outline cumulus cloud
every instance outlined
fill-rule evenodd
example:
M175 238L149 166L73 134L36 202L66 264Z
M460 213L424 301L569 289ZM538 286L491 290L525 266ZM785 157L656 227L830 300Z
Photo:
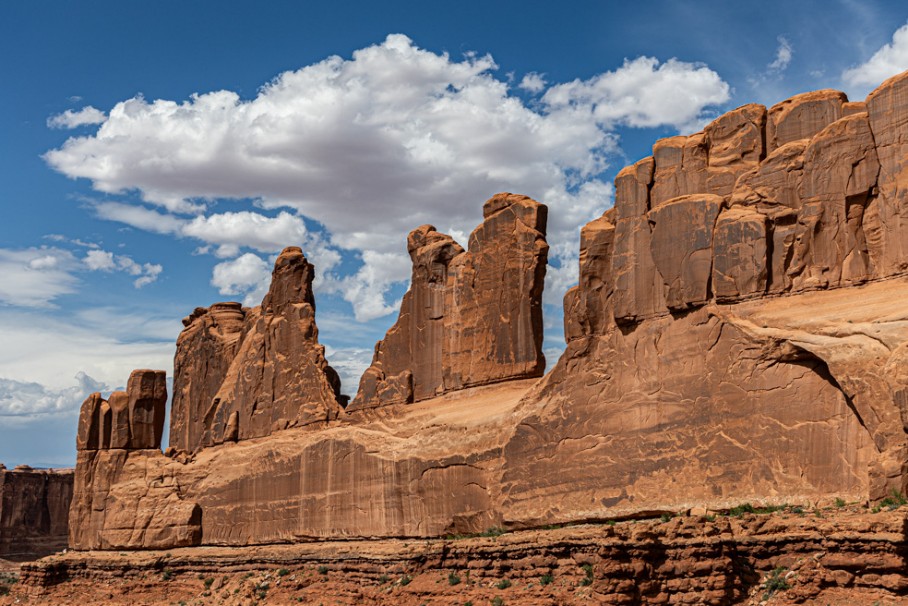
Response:
M6 424L18 421L24 421L56 414L76 414L82 403L89 394L98 391L109 391L110 387L104 383L97 381L85 373L80 371L75 376L76 385L56 390L50 389L40 383L19 381L0 377L0 416Z
M727 102L730 98L730 88L717 73L705 66L671 59L663 63L652 57L641 57L626 61L618 70L601 74L584 81L579 80L551 87L542 98L551 110L573 107L590 113L598 123L608 126L620 124L636 127L653 127L666 124L681 129L700 120L704 109Z
M616 125L647 127L667 125L683 128L729 98L728 85L705 65L642 57L592 79L549 87L539 74L529 74L521 83L526 91L546 92L530 107L494 74L497 67L490 56L469 54L459 60L419 48L404 35L390 35L383 43L279 75L249 101L228 90L197 94L185 101L130 99L116 104L95 134L71 138L44 156L49 165L70 177L90 179L97 191L111 193L138 192L142 202L164 210L122 203L97 204L97 214L146 230L201 239L221 258L238 257L232 262L218 264L217 288L237 289L244 286L229 276L262 265L241 254L245 246L258 253L276 252L277 245L300 244L308 255L322 255L316 262L321 288L338 292L354 306L359 321L390 313L395 306L386 299L390 285L409 276L404 247L406 232L423 223L433 223L444 232L468 234L481 219L481 203L495 192L518 190L551 206L549 242L576 242L578 228L610 204L610 186L599 177L617 151ZM328 275L345 250L358 255L363 265L340 276ZM226 197L254 207L240 212L212 214L211 203ZM323 239L307 229L308 220L319 223ZM257 283L248 278L245 287L255 291ZM274 217L264 213L291 209Z
M211 283L223 295L244 295L244 304L249 306L259 305L268 289L271 275L270 265L256 254L247 253L235 259L219 263L214 268Z
M125 255L116 255L111 252L98 249L88 250L82 261L90 271L102 271L106 272L121 271L136 277L134 284L135 288L140 288L155 281L163 269L162 265L149 263L139 264L130 257Z
M532 93L538 93L545 89L546 82L542 75L532 71L524 76L518 86L520 88Z
M91 106L87 106L78 111L68 110L60 114L55 115L48 118L47 123L48 127L59 129L73 129L82 126L102 124L107 118L105 113Z
M908 23L895 31L891 41L880 48L864 63L846 70L842 73L842 79L847 86L857 90L866 91L877 86L888 78L908 69Z

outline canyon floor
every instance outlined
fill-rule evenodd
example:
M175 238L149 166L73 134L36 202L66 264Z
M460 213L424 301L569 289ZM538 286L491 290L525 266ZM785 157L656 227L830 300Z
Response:
M885 605L908 604L906 531L908 508L893 501L874 511L856 503L820 509L803 506L770 507L744 506L729 512L692 512L672 517L615 521L504 533L494 529L477 536L453 536L429 540L350 540L247 547L203 547L137 552L65 552L16 567L10 562L0 576L0 604L83 606L101 604L137 606L157 604L190 605L308 604L312 605L397 604L403 606L437 605L684 604L748 604Z

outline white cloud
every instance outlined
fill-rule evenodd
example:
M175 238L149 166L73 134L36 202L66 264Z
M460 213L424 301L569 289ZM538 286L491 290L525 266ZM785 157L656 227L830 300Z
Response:
M182 226L181 233L214 245L246 246L262 252L273 252L292 245L298 245L308 240L308 234L304 221L299 217L283 211L273 218L254 212L243 211L199 216Z
M326 345L326 358L331 366L336 370L341 380L342 392L352 397L357 391L360 379L364 371L368 368L372 361L373 351L369 349L350 347L333 347Z
M100 250L91 250L86 255L83 261L90 270L97 271L111 271L115 269L117 265L114 261L114 256L111 252Z
M112 385L123 385L134 368L161 368L171 372L176 337L181 327L174 310L165 311L144 309L125 310L105 307L100 309L88 309L71 316L58 311L0 309L0 326L4 347L0 349L0 376L14 378L18 381L39 383L52 392L72 387L71 378L81 371L100 382Z
M66 129L73 129L81 126L102 124L108 118L103 112L91 106L87 106L78 111L68 110L62 113L50 117L47 121L47 126L51 128Z
M790 63L793 57L793 50L789 41L785 37L779 36L778 41L779 45L777 49L775 59L767 67L768 71L774 73L778 73L786 70Z
M220 263L214 267L211 283L223 295L245 295L244 304L248 306L258 305L268 290L271 276L271 268L269 264L258 256L252 253L247 253L235 259Z
M79 280L70 273L79 265L71 252L57 248L40 247L19 250L7 249L0 249L0 298L0 304L28 307L53 307L55 298L75 292Z
M730 99L730 88L717 73L705 66L671 59L661 64L655 57L639 57L633 60L626 60L618 70L601 74L587 80L552 86L543 97L543 101L553 110L574 107L591 113L598 123L609 125L623 124L634 127L653 127L666 124L681 129L701 118L704 108L724 103Z
M891 42L886 44L874 53L872 57L864 63L855 67L845 70L842 75L842 79L848 87L865 92L877 86L888 78L908 69L908 23L899 28L893 35Z
M133 283L137 289L156 281L163 269L161 265L148 263L141 264L134 261L131 257L124 255L116 255L111 252L98 249L88 250L82 261L90 271L102 271L106 272L121 271L138 278Z
M167 234L179 233L186 221L170 214L161 213L144 207L113 202L92 203L92 207L99 218L124 223L133 227L154 233Z
M520 88L532 93L538 93L545 89L546 82L542 75L532 71L524 76L518 86Z
M90 393L98 391L107 391L111 389L108 385L97 381L80 370L75 376L76 385L56 390L50 389L38 383L13 380L0 377L0 417L4 424L15 424L38 419L55 414L76 414L82 403Z
M357 320L368 320L395 310L386 297L392 283L406 279L405 234L422 223L432 223L451 233L469 233L481 220L481 203L497 191L525 193L551 206L549 242L575 241L578 228L610 204L610 187L598 177L617 150L616 125L685 127L729 98L728 85L708 66L642 57L588 80L553 86L531 107L510 92L508 83L495 77L492 57L470 54L459 60L418 48L403 35L391 35L381 44L356 51L350 60L336 57L278 76L249 101L228 90L195 95L183 102L136 97L117 104L94 135L71 138L44 156L51 167L73 178L89 178L97 191L112 193L137 191L144 202L165 208L169 213L118 203L97 204L98 215L155 232L200 239L221 258L236 257L245 247L266 254L288 244L300 244L319 269L318 287L339 293L356 307ZM240 284L231 277L254 264L244 255L221 267L212 280L220 289L259 292L257 280ZM295 209L270 218L252 210L212 214L208 206L219 198L235 199L263 210ZM326 275L340 263L340 249L359 253L364 266L339 276ZM521 83L542 93L545 83L538 74L528 74ZM324 226L325 239L307 230L303 217Z

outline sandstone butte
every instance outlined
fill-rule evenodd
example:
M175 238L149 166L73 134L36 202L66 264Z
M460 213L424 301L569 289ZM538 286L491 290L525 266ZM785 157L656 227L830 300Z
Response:
M566 351L543 377L541 301L546 254L546 207L526 197L500 193L487 202L467 250L426 224L407 238L414 272L397 321L380 343L349 407L319 344L311 286L312 268L296 247L279 256L269 291L259 308L221 302L186 317L176 353L170 449L160 452L166 396L162 372L135 371L125 393L89 396L82 408L69 543L74 550L211 548L362 539L409 540L477 533L496 527L513 531L675 512L717 510L750 501L777 503L878 502L908 486L908 123L907 73L889 79L860 103L830 89L799 95L769 108L749 104L723 115L696 134L657 141L651 155L617 174L615 206L581 229L579 283L565 295ZM905 596L904 516L899 516L881 553L893 559L865 582ZM742 596L711 585L687 602L722 604ZM671 579L641 594L639 577L634 601L666 602ZM48 582L66 563L33 570L34 583ZM879 526L869 522L853 537L856 550ZM658 565L645 552L633 570L641 576ZM662 539L649 535L630 542L638 547ZM720 557L716 566L738 566Z

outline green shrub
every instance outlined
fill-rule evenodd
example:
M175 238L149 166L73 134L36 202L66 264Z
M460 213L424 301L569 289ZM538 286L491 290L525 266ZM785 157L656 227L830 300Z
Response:
M287 576L290 572L287 568L282 568L277 571L277 575L278 577L282 577Z
M404 576L400 578L399 583L402 586L406 586L410 584L413 578L408 575L404 575Z
M505 589L510 588L511 584L510 580L503 578L497 584L497 588L502 590Z
M385 584L389 582L390 581L390 577L386 574L382 574L381 576L380 574L379 580L380 584Z
M491 602L492 606L504 606L504 601L501 597L497 596L493 598Z
M545 586L551 584L554 580L554 576L550 573L549 573L542 575L540 578L540 582L542 586Z
M169 580L173 579L174 575L173 571L169 569L164 569L163 573L162 574L162 580L167 581L171 581Z
M461 579L457 574L456 572L451 572L448 576L448 581L449 585L454 586L460 584L461 580Z
M588 586L592 584L594 579L593 567L589 564L584 564L582 567L585 573L585 577L581 582L581 586Z
M664 513L660 516L661 522L665 523L671 520L673 516L669 513Z
M842 499L838 497L836 497L834 502L836 507L841 508L845 506L846 502Z
M323 575L327 575L328 571L328 567L324 565L320 565L317 570L319 574Z
M787 568L781 567L776 567L770 574L762 586L765 592L762 599L767 600L778 591L783 591L789 589L789 586L783 575L787 572Z

